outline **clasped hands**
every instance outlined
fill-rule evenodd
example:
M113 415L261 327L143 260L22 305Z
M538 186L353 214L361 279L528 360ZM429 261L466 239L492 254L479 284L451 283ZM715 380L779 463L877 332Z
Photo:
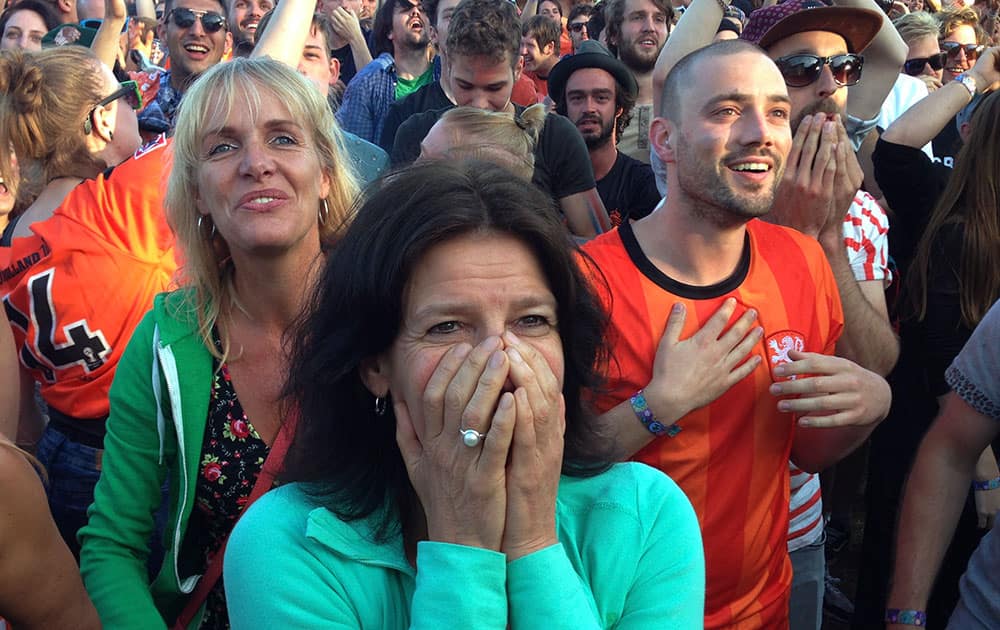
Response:
M562 464L565 409L561 385L543 355L509 331L501 337L489 337L473 348L467 342L456 345L445 354L425 386L419 414L423 422L422 429L412 421L417 414L400 398L393 403L397 422L397 440L413 486L424 509L429 540L493 549L504 553L510 561L556 544L555 506ZM459 430L470 428L486 435L475 448L464 445Z

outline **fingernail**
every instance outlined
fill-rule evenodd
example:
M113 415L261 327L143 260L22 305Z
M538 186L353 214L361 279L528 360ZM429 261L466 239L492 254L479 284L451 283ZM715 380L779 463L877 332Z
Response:
M508 330L504 334L508 344L519 344L520 340L514 333Z
M517 363L523 363L524 359L523 358L516 348L508 348L507 353L511 360Z
M778 403L778 407L779 411L786 412L790 410L791 404L787 401L781 401Z
M785 375L787 370L786 369L783 365L777 365L773 370L774 374L778 376L783 376Z
M802 120L800 124L807 124L811 122L812 120L812 115L807 115L802 118Z
M781 394L782 390L782 386L780 384L776 383L771 385L769 389L771 394L777 395Z
M758 314L756 310L754 309L749 309L748 313L750 314L751 319L756 319Z
M499 403L499 407L505 410L510 408L514 403L514 396L509 392L505 392L501 397Z
M490 358L489 363L489 367L496 369L502 366L504 361L504 352L498 350L493 353Z
M472 346L466 343L462 343L455 347L454 353L457 358L463 358L467 356L472 350Z
M756 332L757 337L763 337L764 333L764 329L761 327L757 327L755 332Z
M681 303L675 303L672 308L672 311L676 314L680 314L684 309L684 305Z
M501 344L500 338L495 336L491 336L484 340L483 345L485 349L491 350L495 350L499 348Z
M823 124L823 131L826 133L833 133L835 130L835 124L832 122L828 121Z
M798 425L804 427L809 427L813 426L813 422L811 419L807 418L800 418L798 422Z

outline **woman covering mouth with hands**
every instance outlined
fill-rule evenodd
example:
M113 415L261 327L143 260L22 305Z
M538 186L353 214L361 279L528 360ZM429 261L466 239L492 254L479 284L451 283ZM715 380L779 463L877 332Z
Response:
M603 455L609 448L594 432L580 389L594 383L595 367L603 357L603 314L555 212L541 211L552 201L517 177L491 164L428 162L390 176L371 188L357 218L329 259L311 309L297 334L286 393L302 413L283 479L292 482L264 496L239 523L227 548L225 576L233 627L416 628L464 627L487 628L601 628L702 627L704 568L697 520L687 499L667 477L638 463L610 466ZM254 586L267 574L267 596Z

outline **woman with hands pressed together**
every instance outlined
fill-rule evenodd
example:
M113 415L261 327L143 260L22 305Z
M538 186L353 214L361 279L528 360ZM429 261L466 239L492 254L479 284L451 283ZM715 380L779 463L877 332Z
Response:
M298 333L286 392L302 413L283 477L291 483L269 493L250 509L235 529L226 554L225 579L233 627L420 628L460 627L701 628L704 590L704 567L698 526L689 502L669 478L641 464L608 465L605 442L595 433L579 392L594 383L594 370L602 356L603 315L558 221L545 208L548 198L513 175L488 164L453 165L432 162L392 175L371 191L356 220L329 259L310 312ZM262 574L270 577L267 598L253 588Z

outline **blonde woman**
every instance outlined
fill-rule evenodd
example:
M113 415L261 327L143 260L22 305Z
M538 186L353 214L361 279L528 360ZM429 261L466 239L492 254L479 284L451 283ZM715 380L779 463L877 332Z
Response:
M324 261L324 250L333 244L347 221L356 186L339 152L339 133L324 99L308 81L283 63L266 58L236 59L207 71L186 95L180 109L174 139L174 162L166 193L167 213L183 251L182 290L159 296L131 340L112 390L103 469L89 523L81 532L83 578L106 627L229 627L220 573L226 537L245 507L263 490L290 431L282 428L286 415L278 400L287 370L286 333L299 312ZM169 480L169 511L163 567L150 585L146 577L148 543L163 481Z

